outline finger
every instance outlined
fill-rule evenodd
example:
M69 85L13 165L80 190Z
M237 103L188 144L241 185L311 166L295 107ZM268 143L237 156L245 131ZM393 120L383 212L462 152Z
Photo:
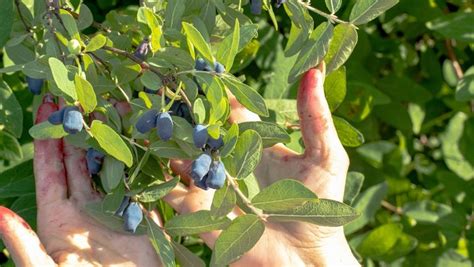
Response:
M340 142L334 125L329 107L324 94L324 88L325 66L322 62L317 68L313 68L306 72L302 78L299 89L297 99L297 107L303 139L306 148L305 155L316 158L322 162L319 163L329 162L336 154L340 154L344 150Z
M38 209L47 204L60 200L64 200L67 196L66 176L63 160L63 143L62 139L47 139L43 140L34 140L34 168L36 187L36 194ZM54 103L50 97L46 96L38 109L36 119L36 124L46 121L50 114L57 110L58 106Z
M0 205L0 237L11 254L16 266L57 266L46 252L38 237L24 220L12 211Z
M67 174L67 181L69 192L70 197L76 200L81 203L84 203L99 199L99 195L93 188L91 179L87 167L85 155L85 151L70 144L66 141L64 141L64 163L66 168Z
M240 104L233 94L229 91L227 91L231 108L231 113L229 119L230 123L238 123L250 121L259 121L261 120L259 116L245 108L242 104Z

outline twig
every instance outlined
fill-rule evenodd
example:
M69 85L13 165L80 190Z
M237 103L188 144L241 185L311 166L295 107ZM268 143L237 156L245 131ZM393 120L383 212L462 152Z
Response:
M403 215L403 212L401 208L395 206L388 202L384 200L382 200L381 205L388 210L399 215Z
M263 213L252 205L251 201L246 197L240 189L237 183L234 178L227 173L226 172L228 182L232 187L242 201L252 212L264 221L268 221L267 220L268 215L267 215Z
M338 18L336 15L332 14L328 14L318 9L311 6L310 3L309 3L299 0L298 3L305 7L307 9L319 15L328 19L329 21L344 24L348 24L349 22L342 20L338 19Z
M445 41L445 45L447 50L448 56L452 63L452 65L455 71L455 73L458 79L462 79L464 75L463 71L460 65L456 55L453 48L451 39L448 39Z

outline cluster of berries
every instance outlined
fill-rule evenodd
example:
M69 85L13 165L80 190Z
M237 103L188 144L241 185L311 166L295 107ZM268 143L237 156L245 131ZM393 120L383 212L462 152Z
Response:
M77 106L66 106L59 110L52 113L48 118L48 120L51 124L56 125L62 124L64 131L70 134L75 134L79 132L83 129L83 118L82 114Z
M216 140L208 135L207 127L199 124L194 127L193 137L194 145L198 148L202 149L203 153L198 158L193 161L191 171L191 177L193 178L195 185L205 190L209 188L218 189L224 185L226 177L226 173L224 165L222 161L213 159L212 155L220 149L224 144L223 140L221 136Z
M143 213L138 202L132 201L129 196L124 196L120 205L115 214L117 216L123 217L124 221L124 230L131 233L135 233L136 229L143 219Z
M143 134L149 132L152 128L157 128L157 133L161 140L168 141L172 137L173 129L173 120L168 112L159 112L154 109L145 112L138 120L136 124L136 128L139 132Z

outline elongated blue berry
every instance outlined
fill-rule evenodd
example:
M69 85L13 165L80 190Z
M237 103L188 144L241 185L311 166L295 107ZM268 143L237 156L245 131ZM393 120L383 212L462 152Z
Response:
M138 203L134 202L131 202L125 210L123 214L124 222L124 230L128 232L133 233L137 230L136 229L142 220L143 218L143 214L141 209Z
M208 190L209 187L208 187L206 182L208 178L208 175L206 175L200 180L196 180L194 181L194 185L204 190Z
M195 69L197 70L204 71L211 71L211 68L205 60L201 58L197 58L199 59L196 59L195 65Z
M105 156L104 154L92 148L89 148L86 154L86 161L89 173L91 175L99 173L101 169L103 160Z
M141 114L141 116L136 123L136 128L139 132L143 134L148 132L156 126L156 119L158 112L158 111L154 109L146 111L142 116Z
M208 173L212 162L212 159L210 155L206 153L202 153L197 159L193 161L191 171L191 177L192 177L194 181L198 181L202 180L204 176Z
M64 114L65 109L63 108L50 114L49 118L48 116L48 120L51 124L55 125L63 124Z
M215 138L209 137L207 143L211 149L217 150L217 149L221 148L224 144L222 136L221 136L217 139L213 139Z
M26 76L26 79L30 92L34 94L34 95L38 95L42 92L41 91L44 81L43 79L31 78L33 77Z
M212 164L207 177L206 184L209 188L218 189L222 187L224 185L226 177L225 169L224 164L220 161L214 161Z
M198 148L202 148L207 143L208 137L207 127L206 127L203 125L199 124L195 126L193 133L193 137L194 145Z
M82 118L83 120L82 114L76 106L72 106L64 108L63 127L66 132L70 134L75 134L81 131L83 127L83 125Z
M143 62L146 58L147 53L148 55L149 49L149 41L146 37L139 45L134 53L134 56L142 60Z
M255 15L257 15L261 14L262 6L262 0L250 0L251 9L251 13Z
M221 63L217 62L216 61L215 68L216 69L214 69L216 73L220 74L224 72L225 72L225 68Z
M161 140L167 141L172 137L173 129L173 122L171 117L169 113L167 112L161 112L163 113L159 113L156 119L156 121L157 133Z
M130 202L130 197L128 196L124 196L121 203L119 207L114 214L117 216L123 216L123 214L125 210L128 206Z

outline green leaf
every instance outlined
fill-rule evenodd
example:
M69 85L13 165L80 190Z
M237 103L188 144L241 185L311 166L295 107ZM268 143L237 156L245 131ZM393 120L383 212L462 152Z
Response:
M357 25L364 24L374 19L395 5L400 1L396 0L358 0L351 11L350 18L351 23Z
M23 157L22 151L19 143L17 139L6 131L1 131L0 129L0 159L15 161L16 160L21 160Z
M268 111L263 98L251 87L243 83L239 80L232 76L226 75L222 79L225 84L232 93L241 104L251 111L265 117L268 116Z
M234 28L233 33L227 36L222 42L219 47L217 54L217 59L225 66L226 70L231 70L235 57L238 52L239 48L240 34L240 25L237 19L234 24Z
M9 40L14 20L14 16L16 12L15 10L14 12L14 2L10 0L0 0L0 6L3 8L0 8L0 26L1 24L0 31L0 48L4 48L3 47L7 42Z
M360 229L368 223L373 217L377 211L380 207L382 201L386 195L388 190L388 187L386 183L381 183L368 188L357 197L355 202L354 207L360 214L359 218L358 218L349 224L344 227L345 234L348 235Z
M434 31L438 32L446 38L455 39L462 41L469 42L474 42L474 33L472 29L472 23L474 20L474 12L457 12L445 15L444 15L426 23L427 28Z
M465 113L459 112L452 117L445 131L441 137L441 149L443 153L445 162L449 169L465 180L471 180L474 176L474 166L466 157L466 155L461 146L460 143L466 130L469 129L469 124L471 130L474 125L474 120L470 119Z
M186 159L192 158L186 153L186 152L181 149L179 145L174 142L168 141L158 140L160 141L155 142L150 146L151 152L154 155L165 158Z
M327 73L331 73L331 72L340 68L346 61L350 56L354 49L357 43L358 39L357 31L354 25L350 24L338 24L334 29L334 33L329 46L329 49L325 58L325 62L327 62L326 69Z
M48 60L51 71L54 80L57 86L61 91L66 96L73 100L77 100L76 90L74 82L70 79L68 75L68 71L65 65L59 60L53 57L52 57Z
M341 7L342 1L343 0L325 0L326 6L332 14L336 13L339 9Z
M94 89L93 88L89 81L88 81L78 74L76 74L75 77L75 81L77 96L80 103L86 114L90 113L94 110L97 105L97 101Z
M158 75L153 72L149 70L146 70L142 75L140 78L141 81L144 86L148 88L153 90L157 90L161 88L163 84L162 85L162 81Z
M22 108L9 86L4 81L0 81L0 125L4 126L6 130L13 134L15 137L20 138L22 134L23 130L23 113Z
M304 73L308 70L318 65L323 59L327 52L329 48L330 41L333 35L333 30L334 28L332 24L327 22L324 22L319 25L312 33L310 37L302 48L295 63L295 64L291 70L288 78L288 82L291 83L295 82L300 75Z
M235 123L229 128L229 129L223 139L224 143L224 146L220 149L220 153L221 157L225 158L226 157L233 151L237 142L239 135L239 125Z
M85 54L87 52L93 52L101 48L106 44L107 40L107 38L103 35L99 33L92 38L87 45L84 50Z
M341 142L344 146L351 147L356 147L362 145L364 142L364 137L361 132L360 132L345 120L341 118L334 116L333 117L333 122L338 134L338 136Z
M389 251L396 243L402 233L402 228L400 224L390 223L392 224L386 224L376 228L368 234L356 248L359 253L363 256L377 259Z
M365 176L361 173L357 172L350 171L352 172L348 172L346 179L344 194L344 203L351 205L359 193L362 187L364 180Z
M102 164L102 168L100 173L101 183L105 191L108 193L112 192L112 190L116 188L122 180L124 176L124 164L120 161L119 161L112 157L106 156Z
M236 204L236 195L232 187L226 183L223 187L217 190L214 195L213 200L211 205L210 214L212 218L220 218L225 216L233 210Z
M192 25L188 23L184 22L183 21L182 25L187 37L207 61L213 65L214 65L214 59L212 53L211 48L208 43L203 37L199 31Z
M404 215L408 216L414 219L418 222L423 223L436 223L442 218L453 212L453 210L450 206L432 201L427 200L423 200L418 202L411 202L404 205L403 210Z
M163 183L156 185L151 186L147 188L141 193L137 195L137 199L142 202L148 203L149 202L155 202L157 201L166 195L174 188L175 188L178 183L180 179L177 177L173 178L173 179Z
M56 139L61 138L67 135L68 135L64 130L62 124L58 125L53 125L48 122L49 121L45 121L43 122L35 125L31 128L29 129L29 133L31 137L38 140L45 139Z
M341 67L327 75L324 82L324 89L326 98L331 111L336 110L343 101L346 95L346 71L345 67Z
M267 213L282 212L293 209L300 206L309 201L317 199L317 196L310 190L300 182L292 179L285 179L274 183L260 191L251 201L253 205Z
M304 204L293 209L277 212L268 213L269 219L276 221L301 221L323 226L327 226L334 227L346 224L356 219L359 215L355 209L343 203L337 201L326 199L315 199L317 200L308 201Z
M17 197L30 194L34 194L35 190L35 186L33 170L33 160L29 160L18 165L8 169L0 173L0 195L4 198L8 198Z
M173 135L174 139L177 140L193 144L193 126L185 119L181 117L176 116L172 116L174 126Z
M165 223L165 228L168 234L172 236L182 236L189 235L198 234L215 230L225 229L229 225L231 221L227 217L223 217L218 219L213 220L208 210L201 210L196 212L182 215L175 216Z
M211 261L211 266L225 266L234 261L255 246L265 230L265 225L258 217L252 214L246 214L236 218L228 228L221 233L216 241Z
M386 262L394 261L397 259L402 257L408 254L417 247L418 243L417 239L409 235L402 233L397 240L397 241L393 247L386 253L381 257L383 261L388 261Z
M71 38L73 38L77 40L81 40L79 33L78 27L77 26L76 21L72 15L65 10L60 9L60 16L63 24Z
M147 234L149 239L151 243L158 255L162 263L162 266L168 267L172 267L176 266L174 253L172 245L158 225L147 217L145 216L147 224Z
M176 258L180 265L180 266L193 267L205 267L206 265L203 260L188 249L184 246L178 243L173 240L171 240L171 244L173 247Z
M193 105L193 112L196 123L200 124L204 123L204 122L206 118L206 109L203 102L201 98L197 98Z
M264 148L273 146L278 143L287 143L291 141L290 137L284 129L274 123L261 121L256 121L254 122L245 122L239 123L239 129L240 133L242 133L249 129L256 131L262 139L262 144Z
M474 67L470 67L465 73L463 78L458 82L456 89L456 94L455 96L457 101L466 101L473 100L474 98Z
M91 125L90 132L93 137L98 143L101 148L110 155L119 160L123 162L129 167L131 167L133 163L133 157L131 152L129 148L125 143L121 137L111 128L107 125L98 120L94 120Z
M258 133L252 130L247 130L240 135L234 150L234 155L232 160L232 164L228 170L231 175L238 179L243 179L253 172L256 167L260 161L262 153L262 142L261 138Z
M166 28L170 28L179 30L181 25L181 19L184 13L186 6L186 0L174 0L176 1L171 1L167 3L167 5L164 19Z

